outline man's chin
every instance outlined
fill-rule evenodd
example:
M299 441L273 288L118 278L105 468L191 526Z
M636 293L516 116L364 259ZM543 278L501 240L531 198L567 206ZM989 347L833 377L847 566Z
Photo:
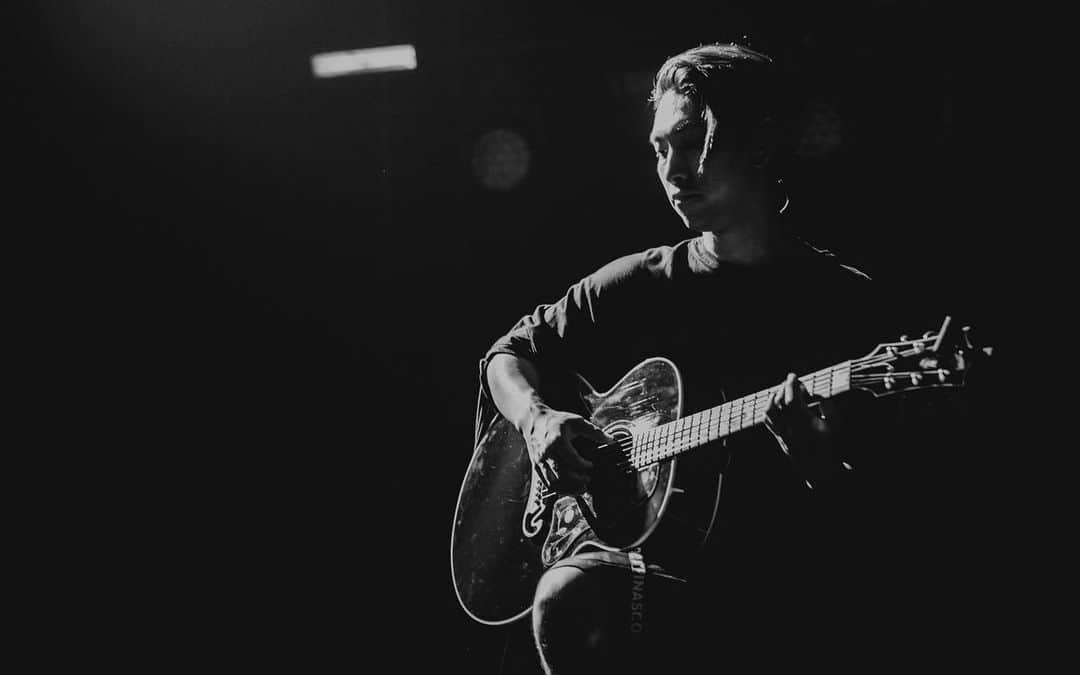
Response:
M685 226L688 230L700 233L708 230L704 219L682 213L678 213Z
M703 232L707 230L706 219L698 209L682 207L683 208L676 207L674 210L683 222L687 229L697 232Z

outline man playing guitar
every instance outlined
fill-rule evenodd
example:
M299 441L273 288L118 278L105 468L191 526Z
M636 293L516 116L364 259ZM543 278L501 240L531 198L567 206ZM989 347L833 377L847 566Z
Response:
M781 178L796 136L786 87L771 58L737 44L696 47L669 59L658 71L651 98L655 113L649 138L664 194L693 237L618 258L576 283L558 300L535 308L492 346L482 362L483 397L514 432L481 423L489 448L494 437L522 445L524 483L505 491L492 466L505 458L478 452L462 493L455 533L456 579L463 604L480 621L499 624L531 613L533 635L545 673L644 672L657 666L695 673L699 657L735 672L777 672L809 667L864 672L874 647L867 613L875 587L861 563L876 552L860 523L859 463L852 458L867 436L864 429L819 400L847 388L857 374L845 360L880 339L884 325L869 277L792 235L781 215L788 202ZM524 515L484 538L463 532L505 505L524 508ZM488 576L532 585L524 602L501 592L480 596L478 579ZM611 467L629 467L633 486L611 499ZM591 407L574 394L583 382L620 383L602 396L585 387ZM490 502L468 501L483 480L496 487ZM904 344L913 354L941 344L941 337ZM675 460L660 461L692 445L713 449ZM839 360L841 365L809 379L795 377ZM711 407L711 411L683 424L681 414ZM717 438L762 423L729 443ZM611 510L606 504L622 501L633 508ZM874 375L888 387L892 374ZM642 366L619 380L635 362Z

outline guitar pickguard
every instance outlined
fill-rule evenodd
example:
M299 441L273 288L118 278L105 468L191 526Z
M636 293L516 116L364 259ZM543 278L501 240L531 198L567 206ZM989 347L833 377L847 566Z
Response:
M571 547L575 546L585 533L591 534L585 540L596 538L578 500L571 496L563 496L557 498L553 495L543 496L542 484L534 471L530 491L530 496L523 515L522 526L523 534L530 539L542 533L546 511L551 507L550 527L540 550L541 563L546 569L565 556ZM580 497L585 503L586 508L592 509L593 501L591 495L585 494Z
M564 496L557 499L554 504L549 532L541 550L541 560L544 567L549 567L564 557L571 547L576 545L583 535L587 534L589 539L596 539L576 497ZM587 508L592 508L592 497L584 493L580 498L585 502Z
M542 495L542 485L537 475L536 471L532 471L529 495L523 515L522 522L522 532L528 539L536 536L543 530L543 520L544 512L547 506L547 502Z

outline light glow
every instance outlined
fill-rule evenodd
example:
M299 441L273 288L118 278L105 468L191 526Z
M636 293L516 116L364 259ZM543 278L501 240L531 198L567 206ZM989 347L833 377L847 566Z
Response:
M327 78L360 73L369 73L408 70L416 70L417 64L415 48L411 45L396 45L383 47L317 54L312 57L312 69L316 78Z

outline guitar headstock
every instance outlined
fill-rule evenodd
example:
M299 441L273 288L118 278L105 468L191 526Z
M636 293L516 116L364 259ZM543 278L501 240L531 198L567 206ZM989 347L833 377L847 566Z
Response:
M869 391L878 397L921 389L948 388L962 387L973 363L992 354L992 347L977 347L972 343L970 327L951 328L951 317L946 316L938 331L929 331L919 338L910 339L903 335L897 342L879 344L872 352L851 362L851 387Z

